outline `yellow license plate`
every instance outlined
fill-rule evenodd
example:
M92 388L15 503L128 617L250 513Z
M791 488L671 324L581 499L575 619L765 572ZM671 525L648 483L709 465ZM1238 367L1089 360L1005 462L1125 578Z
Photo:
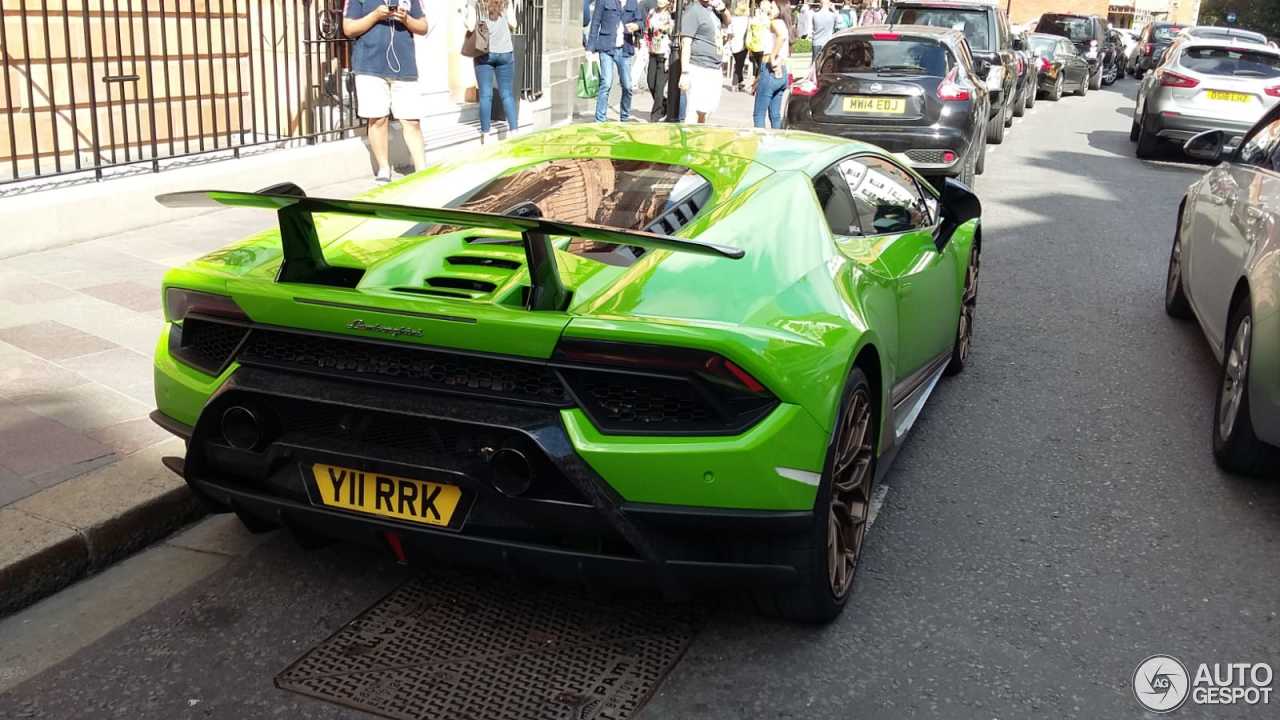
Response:
M853 113L898 114L904 114L906 107L905 98L900 98L865 96L848 96L843 99L843 111Z
M461 489L456 486L351 469L324 464L314 464L312 468L321 503L326 506L362 512L378 516L438 526L447 526L461 498Z
M1249 94L1235 92L1215 90L1207 90L1207 97L1212 100L1218 100L1234 102L1249 102L1251 98Z

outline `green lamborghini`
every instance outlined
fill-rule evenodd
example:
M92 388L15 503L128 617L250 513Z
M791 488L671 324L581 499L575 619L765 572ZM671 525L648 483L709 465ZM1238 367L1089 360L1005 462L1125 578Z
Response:
M981 247L980 203L965 186L949 180L939 192L877 147L814 134L668 125L592 124L534 133L344 201L311 197L290 183L256 192L186 191L157 198L168 206L219 205L272 209L279 225L168 272L163 287L167 322L155 355L156 422L188 441L186 457L165 460L213 510L235 512L252 531L284 526L301 537L375 543L405 562L477 564L552 577L644 583L677 597L698 587L745 583L764 612L804 621L832 620L849 598L871 508L872 491L941 375L961 372L969 358Z

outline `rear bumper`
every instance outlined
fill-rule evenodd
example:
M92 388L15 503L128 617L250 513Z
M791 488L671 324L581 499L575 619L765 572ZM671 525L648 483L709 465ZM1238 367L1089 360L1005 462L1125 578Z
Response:
M977 134L964 129L945 127L905 127L819 122L803 117L789 116L786 128L802 130L852 139L880 146L922 174L958 176L965 160ZM948 163L930 156L948 149L956 154L956 159Z
M1238 146L1247 132L1252 128L1254 122L1243 122L1211 117L1181 114L1170 114L1154 104L1147 110L1147 130L1166 140L1182 143L1199 133L1214 130L1220 130L1227 134L1228 138L1227 146Z
M284 526L321 536L388 548L388 532L395 535L409 562L477 565L559 578L595 578L658 586L672 596L699 585L792 583L796 568L778 563L768 550L783 538L809 531L813 519L812 508L769 510L695 507L626 501L578 452L558 410L422 394L399 388L371 387L254 368L239 368L209 401L193 427L157 412L157 423L189 440L186 460L168 463L213 510L237 512L254 527ZM459 486L462 496L449 527L439 527L324 506L309 467L315 463ZM529 456L535 479L530 491L516 498L501 494L493 484L487 458L495 447L514 447ZM233 404L252 408L263 419L265 440L252 450L238 450L225 443L220 425L223 411ZM655 469L632 450L630 464ZM719 481L751 482L753 478L739 477Z

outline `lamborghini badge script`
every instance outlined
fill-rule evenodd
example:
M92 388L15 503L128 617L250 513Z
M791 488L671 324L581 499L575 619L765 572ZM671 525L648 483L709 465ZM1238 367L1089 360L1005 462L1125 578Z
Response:
M354 319L346 325L350 329L388 335L398 337L402 336L413 337L422 337L423 333L421 330L404 326L400 326L396 327L383 325L378 323L367 323L361 319Z

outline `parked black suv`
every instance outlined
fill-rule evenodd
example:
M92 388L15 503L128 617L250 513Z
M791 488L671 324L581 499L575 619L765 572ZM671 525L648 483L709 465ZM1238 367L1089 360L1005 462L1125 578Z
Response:
M990 121L988 94L977 73L965 37L960 31L921 26L897 25L854 28L835 34L824 47L808 77L792 86L787 108L785 127L856 139L874 144L905 158L920 173L941 186L937 178L956 177L971 188L985 161L985 131Z
M977 75L985 80L990 99L991 119L987 127L987 141L994 145L1003 142L1006 127L1012 126L1014 105L1018 98L1015 84L1017 80L1017 60L1012 44L1012 35L1005 12L989 2L962 2L955 0L905 0L893 4L887 21L893 25L923 25L963 30L975 60Z
M1178 35L1187 26L1165 22L1151 22L1144 28L1139 39L1139 48L1136 65L1133 69L1135 77L1140 78L1148 71L1159 65L1164 52Z
M1116 68L1116 57L1117 51L1110 35L1110 25L1106 19L1096 16L1054 13L1050 13L1041 16L1035 32L1056 35L1069 39L1076 47L1080 55L1084 57L1090 66L1089 88L1095 90L1101 87L1105 78L1109 77L1109 84L1115 81L1116 76L1110 72Z

